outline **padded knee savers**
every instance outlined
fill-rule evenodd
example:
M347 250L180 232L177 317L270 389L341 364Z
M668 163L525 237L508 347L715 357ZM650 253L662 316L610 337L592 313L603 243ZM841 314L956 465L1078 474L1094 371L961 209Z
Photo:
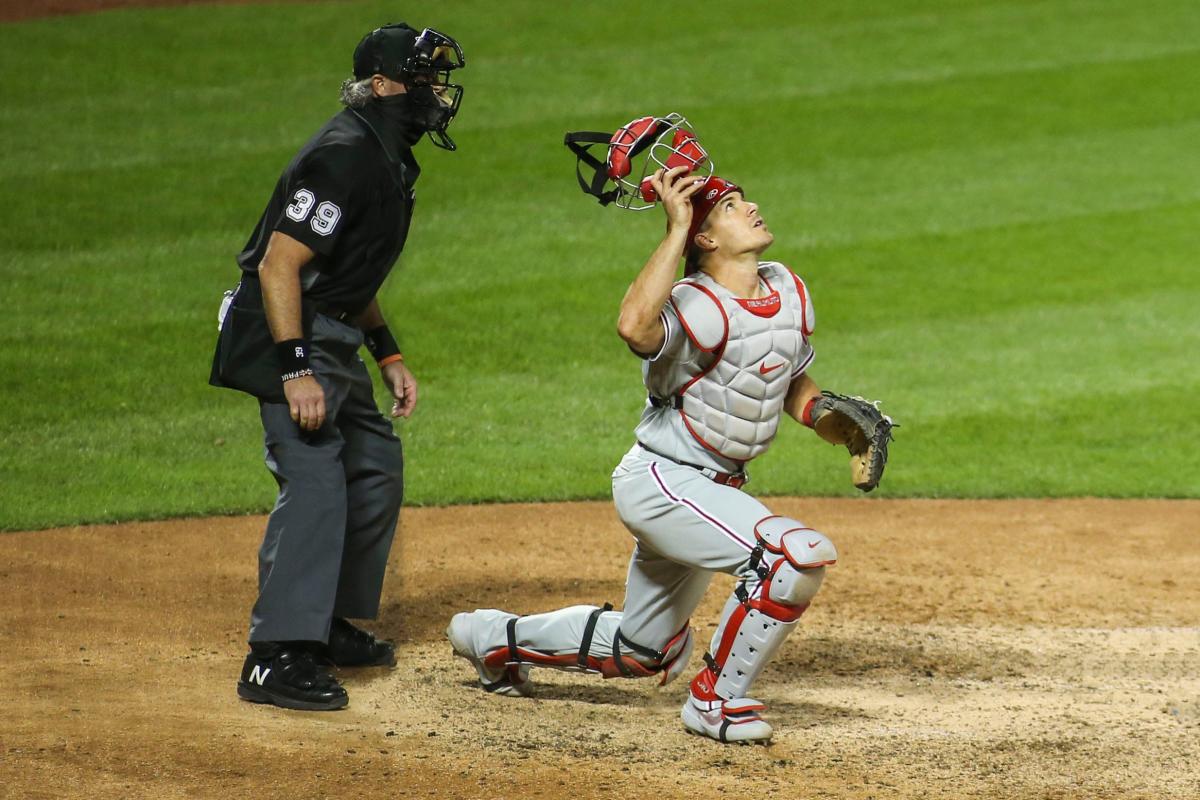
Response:
M755 535L759 549L751 560L751 567L760 573L765 589L761 596L762 600L788 607L806 607L818 591L823 580L825 567L837 563L837 553L833 543L824 535L792 519L772 515L756 524ZM791 615L784 611L779 616L785 619Z

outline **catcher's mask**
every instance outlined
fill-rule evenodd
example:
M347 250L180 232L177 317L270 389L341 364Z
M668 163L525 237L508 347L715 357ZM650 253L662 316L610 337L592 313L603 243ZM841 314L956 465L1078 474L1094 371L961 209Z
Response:
M647 116L629 122L612 134L586 131L567 133L563 142L577 157L577 178L583 191L597 198L601 205L613 203L622 208L641 210L652 208L658 199L650 181L653 172L660 168L688 167L702 177L712 176L714 166L712 160L686 118L675 112L662 117ZM595 144L604 144L607 148L604 162L588 151ZM584 175L584 165L594 171L590 181ZM610 180L616 185L605 191L605 185Z
M432 28L425 28L419 32L404 23L396 23L373 30L361 41L354 54L354 76L359 79L379 74L404 83L417 119L435 145L448 150L456 150L456 145L445 131L460 108L463 86L450 82L450 72L465 66L465 58L460 45L452 38Z

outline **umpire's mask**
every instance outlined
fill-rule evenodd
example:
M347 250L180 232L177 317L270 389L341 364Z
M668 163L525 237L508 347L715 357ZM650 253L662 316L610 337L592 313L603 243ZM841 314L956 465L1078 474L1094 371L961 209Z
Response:
M450 73L466 65L461 46L452 38L431 28L426 28L419 32L405 23L395 23L376 29L363 38L354 52L354 75L359 81L374 74L380 74L405 84L414 118L428 134L435 145L448 150L456 150L456 145L447 133L448 126L457 113L461 102L463 87L450 82Z

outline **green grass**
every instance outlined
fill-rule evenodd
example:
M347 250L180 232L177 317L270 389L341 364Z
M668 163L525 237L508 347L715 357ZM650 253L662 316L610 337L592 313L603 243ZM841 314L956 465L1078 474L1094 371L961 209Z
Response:
M772 255L807 278L818 310L814 378L828 388L880 398L902 424L881 496L1200 496L1196 395L1200 394L1200 162L1199 17L1188 0L997 2L708 3L698 24L682 25L631 0L561 5L445 3L410 19L455 33L468 50L465 105L453 129L461 151L450 155L422 143L416 226L382 299L422 387L419 411L403 428L410 504L607 497L609 471L629 444L642 401L638 367L613 332L618 300L662 231L662 216L602 209L576 189L563 131L610 128L646 112L684 111L727 174L743 183L777 232ZM0 284L7 321L0 331L0 529L266 509L273 499L253 400L206 386L219 294L237 280L234 260L285 162L331 112L355 42L368 27L391 19L393 4L364 2L123 11L0 26L0 198ZM753 492L851 495L844 452L785 422L776 446L755 465Z

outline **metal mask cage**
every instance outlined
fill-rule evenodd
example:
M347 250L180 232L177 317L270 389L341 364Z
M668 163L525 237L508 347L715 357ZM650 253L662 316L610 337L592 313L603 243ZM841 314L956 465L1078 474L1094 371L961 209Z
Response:
M453 38L431 28L425 28L416 39L412 55L406 61L404 67L406 82L413 84L414 102L424 106L429 116L427 132L431 141L440 148L453 151L457 146L447 133L447 128L458 112L464 87L450 82L451 71L463 67L465 60L461 47Z
M567 132L562 142L576 156L576 175L580 188L605 206L615 203L618 207L634 210L645 210L653 207L659 198L650 183L652 173L661 168L669 169L687 165L697 177L706 180L713 175L715 166L687 119L676 112L662 117L646 116L633 120L612 133L593 131ZM605 149L594 154L590 150L599 145Z
M443 94L439 95L439 102L443 102L442 117L437 126L428 132L430 140L438 147L451 151L456 150L456 145L447 132L447 128L458 112L461 102L463 86L455 84L443 84Z
M619 207L637 211L653 208L659 199L650 184L651 175L659 169L669 169L679 166L689 166L695 175L706 180L714 173L715 165L687 119L678 113L671 113L663 117L651 118L647 125L644 118L630 122L615 133L609 146L606 163L609 169L609 177L616 183L617 194L613 202ZM623 164L628 164L628 170L619 167ZM614 170L614 163L620 168Z
M421 72L446 72L465 66L465 59L461 47L456 40L432 28L424 28L415 40L412 53L404 65L404 71L412 73Z

